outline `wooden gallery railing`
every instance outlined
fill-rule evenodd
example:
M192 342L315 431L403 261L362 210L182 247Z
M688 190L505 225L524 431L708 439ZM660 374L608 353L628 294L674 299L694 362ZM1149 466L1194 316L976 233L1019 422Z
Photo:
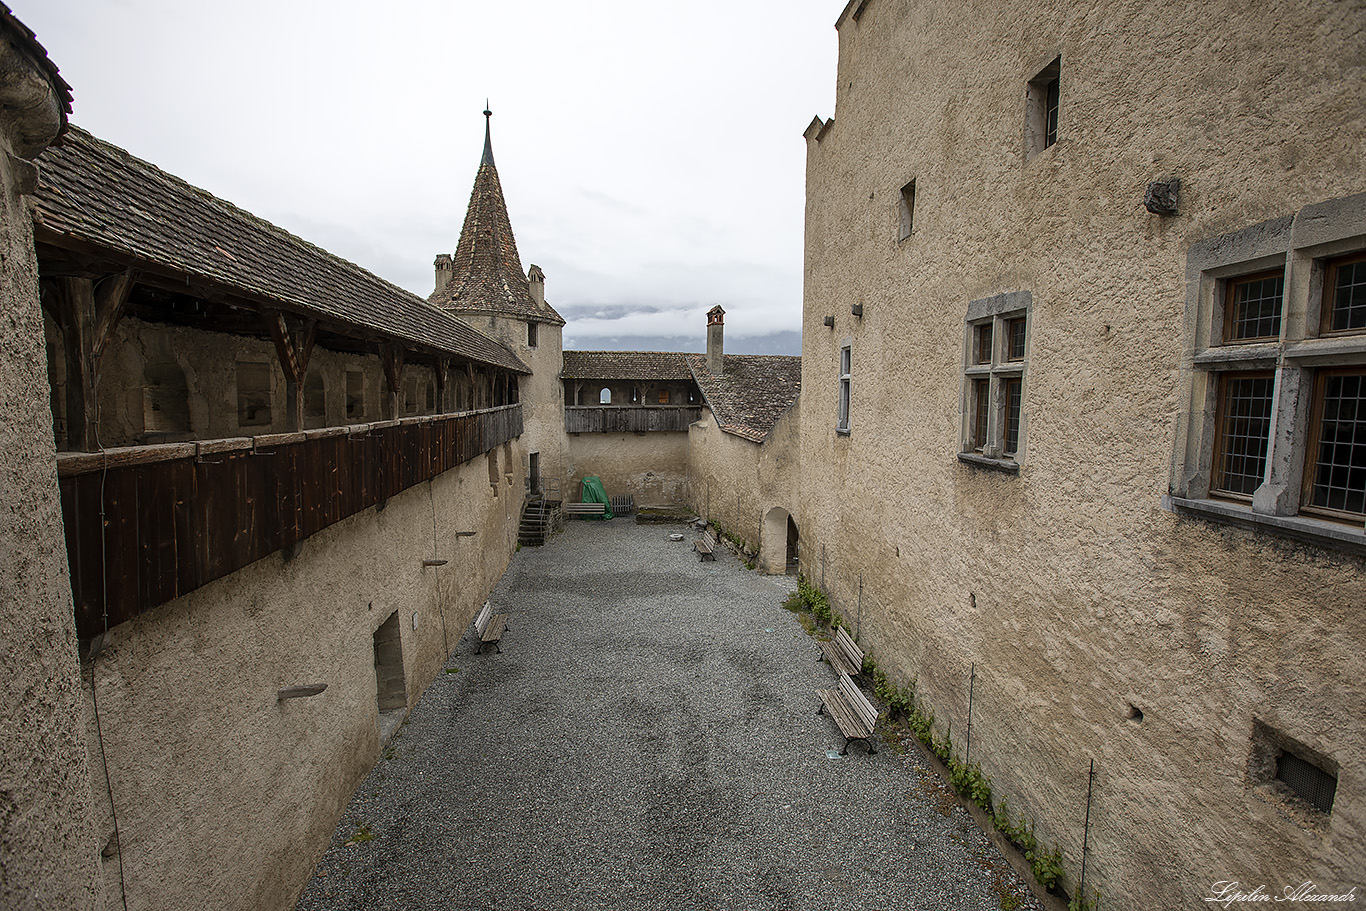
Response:
M584 433L663 432L687 432L690 424L701 419L702 406L668 405L633 405L619 406L604 405L600 406L569 406L565 408L565 431L571 433Z
M78 635L88 639L144 611L213 581L474 458L520 435L524 425L521 404L485 410L264 436L121 448L92 453L60 453L58 471Z

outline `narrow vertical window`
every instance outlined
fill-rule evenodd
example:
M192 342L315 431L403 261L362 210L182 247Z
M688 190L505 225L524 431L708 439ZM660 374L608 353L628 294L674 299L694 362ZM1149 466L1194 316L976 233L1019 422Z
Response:
M535 322L527 322L527 343L528 347L534 348L538 346L538 324Z
M976 451L981 451L986 447L989 424L990 394L990 379L974 379L972 383L973 425L970 448Z
M600 398L600 404L610 404L612 400L612 393L610 388L605 387L600 390L599 400Z
M899 233L898 240L902 241L912 236L913 228L915 201L915 180L912 180L901 188L899 206Z
M851 346L845 345L840 350L840 365L838 399L838 409L837 430L845 433L849 432L850 422L851 372Z
M1212 490L1240 498L1249 498L1264 481L1273 401L1274 373L1253 374L1230 374L1221 377L1220 404Z
M1060 109L1060 57L1055 59L1028 82L1026 92L1026 159L1056 144L1058 137Z
M1005 407L1005 421L1003 447L1003 452L1009 456L1014 456L1017 451L1019 442L1022 398L1022 380L1018 378L1008 378L1003 381L1003 392Z

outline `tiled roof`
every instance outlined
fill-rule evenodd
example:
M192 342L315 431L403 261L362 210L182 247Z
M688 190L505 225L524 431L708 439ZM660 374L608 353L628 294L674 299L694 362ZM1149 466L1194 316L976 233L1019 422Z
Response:
M670 352L592 351L563 351L563 377L571 379L618 380L630 379L656 381L691 380L693 376L686 360L687 354Z
M521 319L542 321L563 325L565 320L548 304L538 304L531 294L527 277L522 270L521 262L492 153L487 121L485 147L471 194L464 223L452 261L452 275L445 287L433 292L427 299L432 305L458 313L462 311L511 315Z
M724 375L718 376L707 373L705 354L691 354L686 356L693 375L721 430L762 443L782 415L792 406L799 394L801 381L801 358L797 356L759 355L724 355Z
M531 372L511 351L406 291L72 125L61 146L49 148L39 157L40 175L37 201L40 238L76 239L184 274L205 278L251 296L264 297L292 309L410 343L419 348L449 353L523 373Z

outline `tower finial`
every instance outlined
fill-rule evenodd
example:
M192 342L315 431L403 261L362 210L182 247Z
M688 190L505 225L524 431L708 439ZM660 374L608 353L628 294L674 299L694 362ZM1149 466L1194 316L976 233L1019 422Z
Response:
M483 154L481 161L481 166L486 165L494 165L493 155L491 145L491 138L490 127L492 113L488 101L486 97L486 106L483 113L486 118L486 133L485 144Z

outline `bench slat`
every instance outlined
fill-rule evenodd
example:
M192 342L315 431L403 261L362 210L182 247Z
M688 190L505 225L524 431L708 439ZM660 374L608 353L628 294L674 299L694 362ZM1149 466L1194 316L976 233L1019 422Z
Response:
M826 660L839 672L845 674L856 673L860 670L852 666L844 652L838 648L834 642L828 641L820 641L819 645Z
M840 627L836 632L835 643L844 653L848 662L854 669L849 673L854 674L861 673L863 662L863 652L850 636L844 627Z
M858 714L861 721L871 734L876 725L877 711L848 674L842 674L839 681L839 687L842 694L853 710Z

